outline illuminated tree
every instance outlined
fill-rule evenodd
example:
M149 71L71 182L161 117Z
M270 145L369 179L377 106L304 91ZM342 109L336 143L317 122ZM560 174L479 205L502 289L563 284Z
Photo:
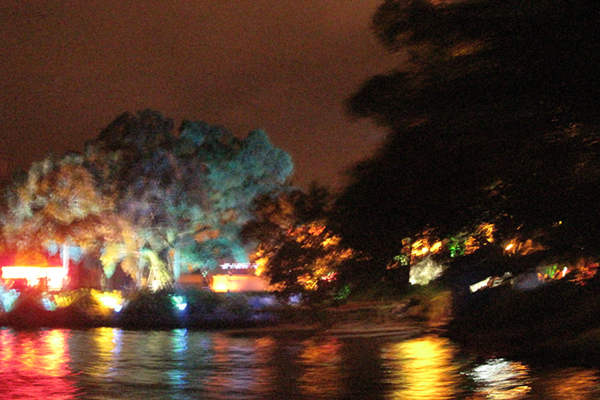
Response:
M241 226L252 217L249 207L255 197L267 192L281 190L293 168L289 154L272 146L262 131L251 132L246 139L239 139L223 128L211 126L202 122L184 122L177 137L171 134L172 122L153 111L143 111L136 115L126 114L120 117L101 133L97 140L88 144L88 154L94 154L94 169L106 177L108 191L116 190L116 207L118 214L131 222L141 240L141 253L150 256L140 258L141 270L148 264L148 274L137 279L151 283L155 276L169 277L165 284L179 276L182 268L207 270L218 266L221 261L229 258L239 262L247 261L247 252L239 237Z
M22 250L33 249L45 249L56 243L62 247L63 260L69 260L71 247L76 246L86 252L94 254L98 253L106 243L132 240L123 238L123 233L128 231L127 223L113 213L113 198L102 195L96 188L93 177L83 165L83 159L80 155L70 154L57 161L50 158L38 163L34 163L22 180L14 182L8 193L7 211L4 215L3 235L13 248Z
M183 122L179 135L172 134L173 122L154 111L146 110L135 115L127 113L120 116L86 146L84 155L70 154L58 160L50 158L35 164L9 191L7 207L3 220L3 236L18 247L45 245L54 242L79 246L85 252L97 254L103 265L106 277L110 277L118 265L140 285L168 286L177 278L183 265L191 269L211 269L228 259L247 261L247 251L240 239L241 226L252 218L250 207L256 197L264 193L282 190L292 170L292 162L288 154L272 145L262 131L251 132L246 139L239 139L224 129L199 122Z
M256 219L245 226L244 235L247 240L258 242L257 250L252 257L252 261L258 264L258 272L266 275L274 286L279 288L281 294L303 293L311 297L321 299L325 291L336 287L341 267L348 261L355 257L355 252L340 245L341 238L330 231L326 225L326 216L329 194L324 188L313 185L308 194L298 191L287 192L275 197L265 196L256 203Z

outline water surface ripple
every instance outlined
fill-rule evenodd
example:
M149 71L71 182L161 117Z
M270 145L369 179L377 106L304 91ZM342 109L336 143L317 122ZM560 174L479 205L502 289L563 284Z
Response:
M130 331L114 328L102 328L85 330L47 329L28 331L0 328L0 399L199 399L530 399L600 399L600 372L591 368L533 368L521 361L498 358L483 360L467 355L448 339L434 335L410 339L390 337L381 338L321 336L297 337L291 335L240 337L221 332L205 332L180 329L169 331Z

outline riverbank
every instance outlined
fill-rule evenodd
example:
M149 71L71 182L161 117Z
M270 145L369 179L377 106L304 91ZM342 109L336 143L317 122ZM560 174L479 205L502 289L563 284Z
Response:
M18 328L58 327L65 328L118 327L129 329L168 329L185 327L204 329L221 329L237 327L253 327L273 323L274 311L280 307L273 296L267 293L229 294L216 293L205 290L184 290L180 291L166 290L154 292L143 290L126 294L117 291L105 292L89 289L79 289L57 293L48 293L35 290L28 290L21 292L12 292L14 298L0 313L0 326L8 326Z
M479 294L474 294L457 306L452 320L448 326L447 335L470 351L488 357L506 357L535 360L562 364L600 364L600 322L597 318L597 311L600 307L600 282L595 279L590 281L584 286L565 281L554 282L529 291L519 291L509 287L498 287Z
M434 332L448 337L472 353L485 357L503 357L569 364L598 364L600 360L600 325L595 312L600 306L600 292L597 281L583 288L562 282L527 292L519 292L507 287L500 287L461 299L440 287L417 288L399 297L384 297L372 296L352 299L345 303L323 307L283 304L269 293L215 293L207 291L141 291L130 295L109 307L99 301L115 294L83 290L65 292L54 297L35 291L21 293L8 312L0 312L0 325L18 329L61 328L85 329L97 327L116 327L131 330L167 330L177 328L197 330L220 330L236 336L286 336L291 334L297 337L322 336L349 337L415 337Z
M0 325L21 329L51 328L68 328L117 327L127 329L162 329L185 328L204 330L227 330L233 334L272 334L296 332L300 335L312 334L346 336L361 335L375 336L398 335L413 336L446 323L450 315L450 301L449 292L405 296L397 299L365 300L361 299L327 307L316 307L284 304L268 293L217 293L201 290L181 291L137 292L118 300L115 293L82 289L53 295L34 291L21 293L9 310L0 313Z

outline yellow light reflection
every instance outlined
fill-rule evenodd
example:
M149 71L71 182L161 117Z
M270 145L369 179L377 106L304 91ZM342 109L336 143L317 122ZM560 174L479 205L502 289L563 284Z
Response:
M109 375L114 366L118 354L120 349L121 337L121 331L116 328L103 327L94 329L94 333L93 337L96 347L95 354L97 355L97 359L93 367L89 371L91 375L99 376L103 377Z
M215 388L221 392L239 393L248 391L252 392L256 391L258 386L268 385L268 382L260 381L257 375L258 369L248 367L255 364L261 355L258 351L253 341L249 341L245 339L229 337L225 335L216 334L212 338L212 352L213 357L211 361L215 365L220 365L227 366L227 373L222 373L217 370L213 370L206 384L207 387Z
M40 366L47 376L62 376L66 374L67 367L66 362L69 357L66 352L67 346L67 335L65 330L56 329L45 332L43 339L45 346L48 349L42 354L39 369Z
M384 362L389 365L391 372L390 382L394 388L392 398L405 400L416 399L454 399L457 392L456 385L460 378L457 366L452 363L456 351L455 347L447 339L435 336L427 336L390 345L388 348L384 348L383 355Z
M3 371L7 369L11 366L14 356L14 336L8 328L0 328L0 371Z

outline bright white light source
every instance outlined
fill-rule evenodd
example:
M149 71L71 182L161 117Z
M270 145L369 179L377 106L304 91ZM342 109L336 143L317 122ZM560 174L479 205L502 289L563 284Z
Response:
M47 280L48 289L53 290L58 290L62 288L63 282L67 275L67 271L64 267L54 266L49 267L43 266L2 266L2 279L8 280L13 279L26 279L28 286L37 286L42 278Z
M442 264L435 262L431 257L427 257L421 261L410 268L409 278L409 282L413 285L426 285L441 276L446 267Z
M488 283L491 278L491 276L489 276L487 277L481 281L480 281L469 286L471 292L473 293L483 288L487 287Z
M491 399L519 399L524 398L531 389L531 379L529 376L529 368L525 365L519 362L514 362L500 358L490 360L478 366L468 373L480 386L480 390L485 397Z
M172 295L171 297L171 301L175 308L176 308L180 311L186 310L187 304L185 297L178 295Z

